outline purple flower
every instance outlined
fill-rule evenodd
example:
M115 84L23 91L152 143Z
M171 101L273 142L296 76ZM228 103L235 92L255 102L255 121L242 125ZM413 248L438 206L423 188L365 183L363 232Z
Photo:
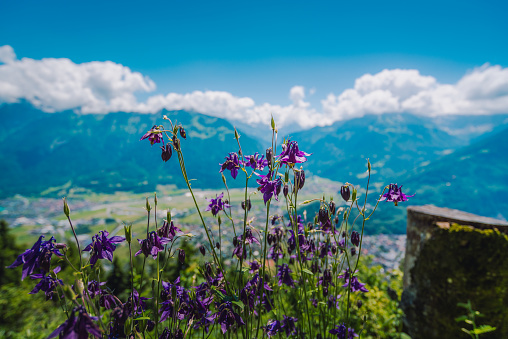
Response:
M160 131L158 126L156 125L154 125L145 135L144 134L140 140L140 141L148 138L152 146L155 143L159 143L162 141L163 145L164 143L164 141L162 137L162 133Z
M159 147L162 149L161 157L164 162L166 162L171 158L172 154L172 148L170 144L166 144L165 148L164 146Z
M338 276L338 278L344 278L345 284L341 286L345 288L346 288L350 286L351 291L354 292L360 291L363 292L368 292L368 290L364 287L366 283L361 283L359 282L357 277L353 275L352 278L349 269L343 271L343 274Z
M306 156L312 155L299 150L298 144L296 141L292 141L288 140L287 143L282 145L282 149L283 149L282 153L277 156L281 164L293 165L297 163L302 163L307 161Z
M360 242L360 236L358 232L357 231L353 231L351 235L351 242L353 245L358 247Z
M244 164L239 158L237 153L232 152L224 159L227 160L223 163L219 165L221 165L220 173L227 169L231 172L231 176L235 179L236 179L240 166Z
M152 254L153 259L157 259L158 252L164 251L164 245L170 242L170 239L164 237L160 238L154 230L148 234L148 238L142 240L138 239L139 244L141 245L141 249L135 253L135 257L141 253L142 253L147 257Z
M359 336L355 333L353 328L346 329L346 327L344 323L342 324L337 326L337 328L329 331L330 334L336 334L338 339L343 339L357 337Z
M126 238L118 236L114 236L108 239L109 232L104 230L92 237L92 243L87 246L83 251L91 251L90 264L94 266L98 259L107 259L112 263L113 256L113 252L116 248L115 244L123 242Z
M245 325L243 320L238 313L234 312L231 302L224 302L218 307L218 311L215 315L218 323L220 324L222 333L226 333L230 327L236 324L239 325Z
M249 262L249 265L250 269L249 271L252 275L255 271L259 270L260 266L260 265L258 261L254 260L254 261Z
M176 235L177 232L182 234L182 232L178 227L174 226L174 224L172 220L169 224L167 221L164 221L162 226L157 230L157 233L160 238L166 238L172 241Z
M75 339L88 338L89 334L101 339L101 329L92 321L98 319L95 317L90 317L83 306L79 306L74 308L69 318L60 326L53 332L48 336L48 339L54 338L58 336L61 339ZM76 318L76 312L78 312L78 316Z
M288 337L296 332L296 327L295 322L299 321L298 320L297 318L293 317L288 317L285 315L283 315L283 321L282 328L283 328L285 332L287 337Z
M277 178L274 180L268 180L272 178L272 173L270 170L267 175L257 175L261 178L256 180L259 185L258 190L263 194L263 198L265 205L273 196L278 202L278 196L281 190L282 182L281 178Z
M275 335L280 331L282 330L282 328L280 322L277 320L269 320L269 321L266 327L266 332L269 338Z
M222 200L224 193L219 194L221 195L216 196L216 198L207 199L210 203L209 205L205 211L211 211L213 216L215 216L221 211L232 206L226 203Z
M255 154L250 156L246 156L246 161L243 163L248 167L250 167L255 170L259 170L262 171L267 165L268 167L268 161L265 159L263 154L259 159L259 155L257 151Z
M291 270L287 264L283 264L281 265L277 265L278 269L276 276L279 277L279 283L278 281L279 286L282 286L282 284L286 284L287 286L294 287L294 282L291 277L292 270L291 272Z
M53 298L57 284L63 285L63 281L60 279L56 279L44 272L40 274L34 274L30 276L33 279L41 279L39 282L29 294L33 294L37 293L41 290L45 292L46 300L53 299ZM61 271L60 265L53 270L55 275Z
M343 199L347 202L349 200L351 193L350 195L350 190L349 186L345 185L344 184L341 188L340 192Z
M59 256L63 256L55 247L54 241L56 242L55 238L51 237L49 241L41 241L45 237L41 235L36 243L32 247L31 249L27 249L24 253L20 254L14 262L7 268L14 268L19 266L23 263L22 272L22 280L35 271L41 269L46 272L50 272L50 262L52 254L55 254Z
M395 206L397 206L398 202L402 202L407 201L409 197L413 197L414 195L409 196L402 193L402 186L398 187L398 185L396 184L390 184L389 187L388 192L382 195L379 201L383 201L385 200L388 202L394 202Z

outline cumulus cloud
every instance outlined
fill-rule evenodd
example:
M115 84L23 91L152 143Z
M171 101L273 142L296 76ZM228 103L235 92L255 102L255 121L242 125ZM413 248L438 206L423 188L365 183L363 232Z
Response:
M434 77L420 74L418 70L390 69L374 74L366 74L355 80L354 86L338 94L331 93L321 101L322 107L318 111L306 101L306 92L313 96L315 89L308 91L302 86L293 86L289 92L290 104L285 106L266 103L256 103L252 98L235 96L229 92L217 91L197 91L185 93L154 94L141 103L136 96L136 92L153 92L156 87L154 82L147 77L124 66L110 61L77 64L66 58L36 60L28 58L17 59L12 46L0 46L0 102L10 103L25 100L48 112L71 109L84 113L106 113L118 111L149 113L156 113L162 109L173 110L187 110L251 124L268 124L272 114L280 126L310 127L328 125L336 121L358 117L368 114L399 113L404 112L432 116L447 114L492 114L508 112L508 68L486 64L471 71L454 84L440 84Z

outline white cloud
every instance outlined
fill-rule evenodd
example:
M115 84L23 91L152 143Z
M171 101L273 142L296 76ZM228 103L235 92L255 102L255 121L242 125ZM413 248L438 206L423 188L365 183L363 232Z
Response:
M18 60L12 46L0 46L0 102L16 102L23 99L48 112L72 109L85 113L105 113L117 111L156 113L162 109L175 110L182 109L252 124L268 124L272 114L280 126L296 125L303 128L327 125L339 120L343 120L370 114L396 113L405 112L433 116L447 114L485 114L508 113L508 68L486 65L475 69L465 75L455 84L440 84L434 77L420 74L418 70L406 70L400 69L384 70L376 74L365 74L354 81L354 87L337 94L331 93L323 100L321 110L316 110L306 100L306 89L302 86L293 86L288 93L291 104L284 106L267 103L257 103L250 97L237 97L226 91L196 91L189 93L154 94L142 102L137 100L135 92L154 92L156 85L149 78L122 65L109 61L77 64L68 59L56 59L50 58L39 60L24 58ZM313 96L315 88L307 92Z

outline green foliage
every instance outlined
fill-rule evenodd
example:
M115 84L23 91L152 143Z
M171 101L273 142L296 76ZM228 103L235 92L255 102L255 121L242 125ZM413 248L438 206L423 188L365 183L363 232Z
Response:
M15 240L13 236L9 234L8 223L4 220L0 220L0 286L9 283L13 283L19 281L19 273L7 268L7 266L11 265L15 260L19 254L23 252L24 249L19 246L15 245Z
M462 331L470 335L474 339L478 339L481 334L492 332L496 330L496 328L489 325L476 325L476 317L481 317L485 316L478 311L474 311L470 300L466 303L458 303L457 306L461 307L466 309L467 313L468 314L455 318L455 322L464 322L473 327L472 331L465 328L461 328Z

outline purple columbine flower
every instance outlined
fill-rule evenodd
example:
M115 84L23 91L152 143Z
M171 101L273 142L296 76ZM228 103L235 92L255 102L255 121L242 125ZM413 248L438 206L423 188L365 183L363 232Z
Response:
M33 279L41 279L37 285L33 289L29 294L33 294L37 293L41 290L45 292L46 300L53 299L53 298L57 284L64 286L63 285L63 281L60 279L56 279L49 275L45 275L48 273L44 272L39 274L34 274L30 276ZM55 275L61 271L60 265L53 270Z
M92 243L87 246L83 251L91 252L90 263L93 267L98 259L107 259L112 263L113 256L113 252L116 248L115 244L123 242L125 239L124 237L114 236L108 239L109 232L104 230L100 232L92 237Z
M170 242L170 239L164 237L160 238L155 231L151 231L148 235L147 239L138 239L139 244L141 245L141 249L135 253L135 257L142 253L147 257L152 254L153 259L157 259L158 252L164 251L164 245Z
M247 167L251 167L254 170L258 170L262 171L267 165L268 167L268 160L264 159L264 155L261 155L261 157L258 156L260 156L257 151L255 154L250 156L245 156L246 160L244 163Z
M224 193L219 194L221 195L216 196L216 198L207 199L210 203L209 205L205 211L211 211L213 216L215 216L221 211L232 206L226 203L222 200Z
M351 242L353 245L358 247L360 242L360 236L358 232L357 231L353 231L351 235Z
M233 307L231 302L225 302L219 305L216 315L215 313L217 323L220 323L222 334L226 333L230 327L236 324L239 325L245 325L244 321L239 314L233 311Z
M263 194L263 198L265 205L273 196L278 202L278 196L280 193L282 185L282 181L281 178L277 178L274 180L268 180L272 178L272 173L270 170L267 175L257 175L261 178L256 180L259 185L258 190Z
M283 321L282 328L283 328L285 332L287 337L296 333L296 327L295 323L299 320L295 317L288 317L285 315L283 315Z
M339 339L343 339L357 337L359 336L355 333L353 328L346 329L346 327L344 323L342 324L337 326L337 328L330 330L329 333L337 335L337 338Z
M157 233L160 238L166 238L172 241L176 235L177 232L182 234L182 232L179 228L174 225L173 221L172 220L169 224L165 219L162 226L157 230Z
M266 332L268 337L270 337L275 336L278 332L282 330L282 328L280 322L277 320L269 320L267 325L266 328Z
M307 161L306 156L312 155L305 152L299 150L298 143L295 141L288 140L287 143L282 145L282 149L283 149L282 153L277 156L281 164L292 165L298 163L302 163Z
M56 250L55 244L56 240L53 236L47 241L41 241L45 237L41 235L36 243L32 247L31 249L27 249L24 253L20 254L17 258L8 268L14 268L23 264L22 271L22 280L35 271L41 269L49 273L50 269L50 264L52 253L62 257L62 255L57 248Z
M48 336L48 339L54 338L58 336L61 339L75 339L88 338L89 334L94 336L97 338L101 338L101 329L92 321L99 319L95 317L90 317L83 306L79 306L74 308L69 318L60 326L53 332ZM76 311L79 314L76 318Z
M248 271L252 274L256 272L258 269L259 271L260 266L259 262L255 260L247 263L249 263L250 270Z
M400 187L396 184L390 184L389 187L388 192L382 195L379 200L380 201L394 202L395 206L397 206L398 202L402 202L407 201L409 197L413 197L414 195L409 196L402 193L402 184Z
M278 271L276 275L279 279L279 283L278 281L279 286L282 286L282 284L286 284L287 286L294 287L294 282L291 276L292 271L287 264L283 264L281 265L277 265L278 269Z
M359 282L357 277L353 275L352 278L349 269L343 271L343 274L338 276L338 278L344 278L345 282L345 284L341 286L345 288L349 287L350 285L351 292L355 292L359 291L364 292L368 292L368 289L364 287L366 283L361 283Z
M221 165L220 173L227 169L231 172L231 176L235 179L236 179L238 172L239 168L244 164L239 158L237 153L233 152L232 152L226 157L225 158L225 162L219 165Z
M162 133L160 131L158 126L156 125L154 125L146 134L141 137L140 141L148 138L152 146L155 143L159 143L162 141L163 145L164 143L164 141L162 137Z

